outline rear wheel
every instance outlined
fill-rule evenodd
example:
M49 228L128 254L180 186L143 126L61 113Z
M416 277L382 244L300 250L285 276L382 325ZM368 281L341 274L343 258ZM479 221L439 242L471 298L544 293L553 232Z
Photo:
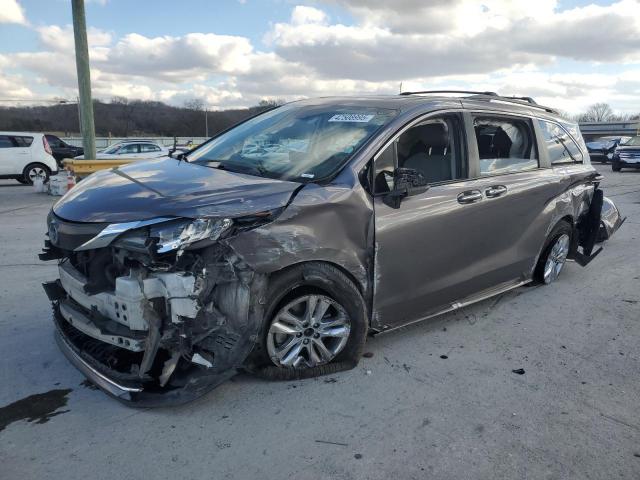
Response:
M46 166L42 164L34 163L35 164L30 164L24 169L23 174L23 179L25 184L33 184L36 178L42 178L43 182L45 182L49 179L50 173L50 169Z
M570 250L572 233L572 227L567 221L561 221L552 231L548 238L542 253L538 261L534 274L534 279L541 283L548 284L554 282L559 276L563 268Z

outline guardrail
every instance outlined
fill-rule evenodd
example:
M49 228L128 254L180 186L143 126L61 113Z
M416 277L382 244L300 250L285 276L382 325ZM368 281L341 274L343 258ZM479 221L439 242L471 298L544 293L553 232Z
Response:
M139 159L126 159L121 159L88 160L68 159L64 159L63 164L66 170L70 171L75 178L81 179L97 171L102 170L109 169L141 160Z

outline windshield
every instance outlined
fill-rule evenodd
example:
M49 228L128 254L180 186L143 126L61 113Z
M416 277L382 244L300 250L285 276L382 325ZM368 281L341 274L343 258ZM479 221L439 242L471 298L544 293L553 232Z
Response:
M121 144L115 144L103 150L101 153L112 154L116 153L122 146Z
M368 107L340 105L320 106L288 104L260 115L232 129L192 152L187 157L188 161L234 171L274 178L303 181L324 178L334 173L379 129L390 121L397 114L395 110Z
M630 139L623 143L621 143L621 145L628 146L640 146L640 136L634 136L636 137L631 137Z

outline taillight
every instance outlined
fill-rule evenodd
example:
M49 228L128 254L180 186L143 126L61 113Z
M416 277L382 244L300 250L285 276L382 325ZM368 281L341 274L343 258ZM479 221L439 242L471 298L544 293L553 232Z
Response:
M52 155L52 151L50 146L47 141L45 136L42 137L42 138L44 150L50 155Z

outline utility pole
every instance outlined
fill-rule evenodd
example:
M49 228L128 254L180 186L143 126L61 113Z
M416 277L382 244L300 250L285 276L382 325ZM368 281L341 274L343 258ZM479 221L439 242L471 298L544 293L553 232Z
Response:
M84 0L72 0L72 9L74 33L76 60L79 94L79 109L81 113L81 132L83 140L84 156L85 159L93 159L96 157L95 138L95 130L91 88L87 35L84 2Z

